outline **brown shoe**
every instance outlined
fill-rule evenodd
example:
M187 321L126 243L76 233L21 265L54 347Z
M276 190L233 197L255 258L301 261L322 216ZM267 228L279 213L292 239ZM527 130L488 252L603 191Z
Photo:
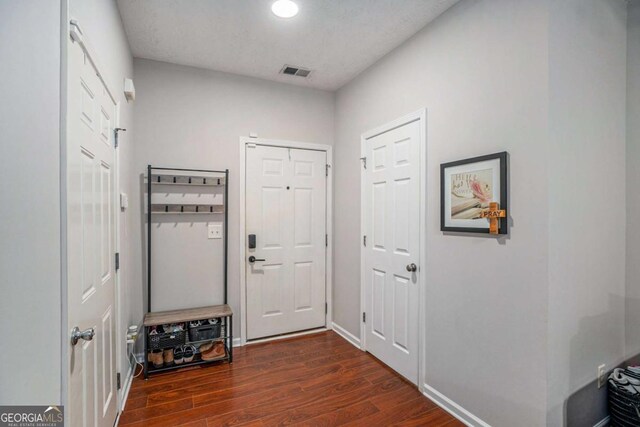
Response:
M155 368L161 368L163 365L163 350L161 349L154 349L156 350L151 350L150 354L151 360L152 363Z
M220 358L225 356L225 348L223 342L218 341L207 351L201 354L203 360L212 360Z
M213 347L213 352L219 357L221 357L225 355L225 347L223 342L221 341L219 341L215 343Z
M207 342L209 343L204 343L199 346L199 352L202 353L208 352L213 346L213 342Z
M164 363L168 365L169 364L173 364L174 360L174 353L173 349L165 349L163 353L163 355Z

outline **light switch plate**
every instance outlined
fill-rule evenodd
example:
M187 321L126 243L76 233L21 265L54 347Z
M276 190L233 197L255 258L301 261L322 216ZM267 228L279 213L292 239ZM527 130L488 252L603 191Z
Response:
M221 239L222 237L222 224L220 223L216 223L212 224L208 224L208 239Z

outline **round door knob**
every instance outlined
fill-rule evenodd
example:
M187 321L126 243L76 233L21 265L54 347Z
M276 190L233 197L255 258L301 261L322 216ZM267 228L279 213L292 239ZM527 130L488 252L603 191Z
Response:
M409 272L416 272L417 270L417 265L415 263L411 263L406 266L406 270Z
M94 328L90 328L85 330L86 331L80 331L80 330L77 326L72 330L71 335L71 344L75 346L80 339L87 341L91 341L93 338L95 334L95 332Z

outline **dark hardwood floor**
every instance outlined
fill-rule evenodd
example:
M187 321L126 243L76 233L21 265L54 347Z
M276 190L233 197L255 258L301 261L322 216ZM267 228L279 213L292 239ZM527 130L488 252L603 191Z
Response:
M286 425L333 426L343 425L379 427L392 425L415 426L443 426L452 427L464 425L423 396L415 387L370 355L359 350L333 332L325 332L296 338L234 348L234 363L194 368L153 376L147 382L139 378L134 379L119 426L179 426L204 427L240 425L263 426Z

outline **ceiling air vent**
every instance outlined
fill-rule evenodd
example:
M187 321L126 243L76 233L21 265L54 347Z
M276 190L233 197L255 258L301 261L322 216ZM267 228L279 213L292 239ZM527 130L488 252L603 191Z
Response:
M282 74L301 77L305 78L309 76L311 72L312 71L304 68L286 65L281 69L280 73Z

